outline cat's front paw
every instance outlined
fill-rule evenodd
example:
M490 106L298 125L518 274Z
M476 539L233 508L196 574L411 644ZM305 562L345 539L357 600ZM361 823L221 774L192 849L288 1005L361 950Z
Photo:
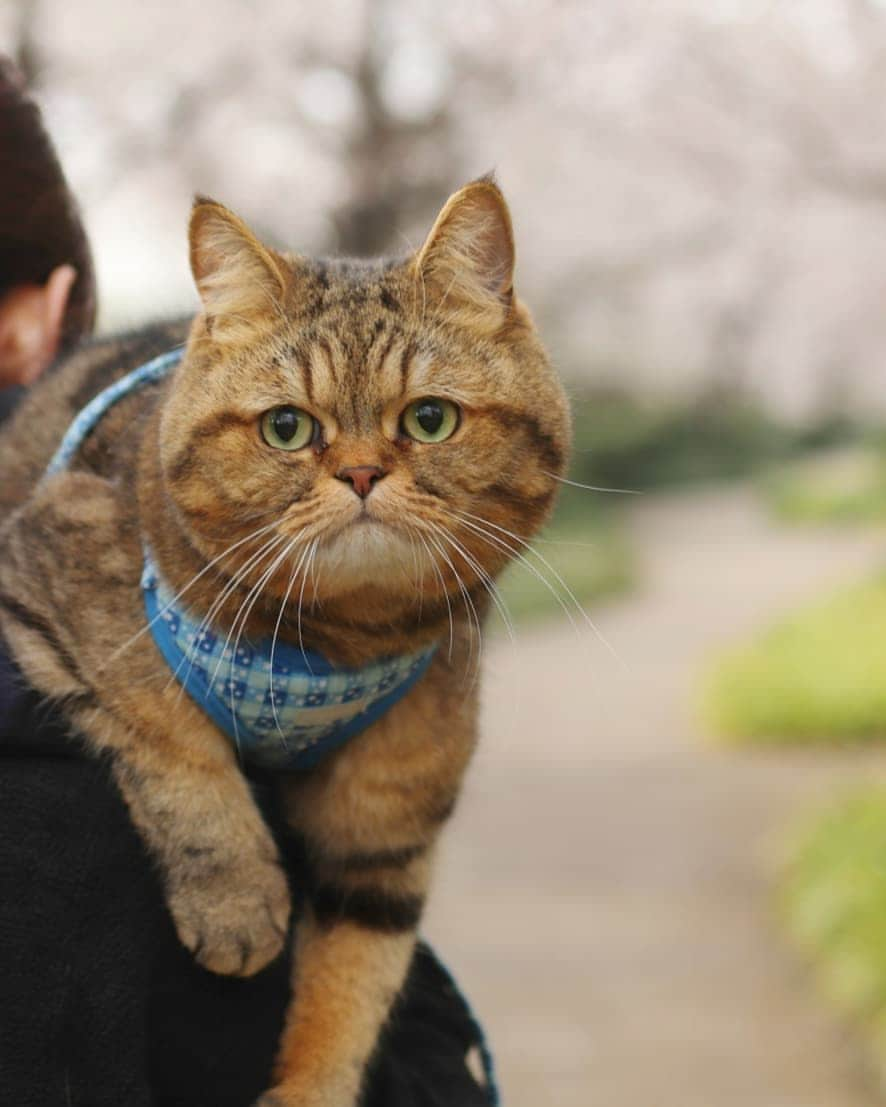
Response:
M180 939L204 968L222 975L249 976L258 972L278 956L286 942L290 911L289 889L284 874L277 862L254 856L231 863L215 859L169 892L169 905Z

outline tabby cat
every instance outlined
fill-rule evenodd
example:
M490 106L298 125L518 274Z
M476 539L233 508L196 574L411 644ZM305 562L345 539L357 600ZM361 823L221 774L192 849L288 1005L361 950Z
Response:
M274 1086L259 1102L277 1107L353 1107L379 1031L406 973L430 876L435 839L453 809L476 739L478 633L497 575L549 515L570 442L566 402L527 311L512 292L514 253L510 215L497 185L484 177L450 197L420 251L404 260L317 262L262 245L238 217L211 199L197 198L190 221L190 258L203 309L192 323L84 347L30 393L0 440L4 526L0 536L0 630L29 681L59 704L93 750L106 754L135 824L158 865L178 934L200 963L217 973L252 975L279 954L286 938L291 904L275 845L253 800L236 748L178 682L146 629L141 580L146 546L167 584L203 625L250 641L276 636L346 668L437 647L424 674L386 714L311 770L278 775L287 820L305 843L312 874L308 908L298 926L292 1000L278 1053ZM117 402L86 437L66 471L43 475L72 418L93 396L146 359L187 339L176 371Z

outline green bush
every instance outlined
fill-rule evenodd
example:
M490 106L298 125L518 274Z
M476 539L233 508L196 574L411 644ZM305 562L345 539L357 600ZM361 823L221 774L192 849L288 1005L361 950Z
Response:
M783 879L781 904L789 933L815 967L818 978L827 996L843 1011L859 1018L866 1029L881 1076L886 1073L886 790L880 787L846 797L798 832Z
M849 431L840 420L824 421L812 427L798 428L781 424L742 399L714 391L690 403L645 403L627 393L585 389L573 395L574 449L570 479L604 489L649 491L686 482L732 478L755 472L775 459L786 459L810 448L842 439ZM618 509L630 501L629 496L565 487L553 523L537 547L583 604L630 587L636 571L618 521ZM516 617L547 615L563 611L556 599L525 567L515 566L507 572L501 588ZM530 555L531 562L568 604L565 592L549 568Z
M707 684L704 704L711 729L729 739L765 743L834 743L875 740L886 735L886 577L882 575L840 593L775 625L747 647L733 651L717 664Z
M830 444L844 441L858 432L839 417L819 421L813 425L799 427L779 422L742 398L713 391L690 403L645 403L626 393L584 389L573 396L575 448L573 469L577 479L590 484L639 490L647 490L694 481L728 479L757 472L763 467Z
M872 446L858 446L827 452L780 467L767 474L760 483L764 496L773 513L783 521L804 523L880 522L886 519L886 451Z

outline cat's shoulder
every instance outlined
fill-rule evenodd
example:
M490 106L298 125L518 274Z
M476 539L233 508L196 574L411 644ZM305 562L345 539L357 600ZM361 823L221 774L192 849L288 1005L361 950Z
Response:
M191 320L185 318L154 324L124 333L86 340L49 369L42 379L27 393L0 433L0 519L25 500L41 476L73 419L93 397L138 366L185 341Z

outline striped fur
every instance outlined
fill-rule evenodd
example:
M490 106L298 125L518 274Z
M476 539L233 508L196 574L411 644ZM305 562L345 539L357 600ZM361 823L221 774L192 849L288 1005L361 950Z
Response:
M0 439L3 527L0 536L0 628L33 684L59 701L94 749L108 753L132 817L159 865L178 933L200 962L218 973L250 974L276 956L285 940L289 908L285 875L228 742L171 679L145 628L139 585L142 541L148 539L165 576L218 629L255 636L275 632L348 665L441 641L428 674L387 715L315 771L279 781L290 823L306 843L312 876L308 913L299 925L293 1001L280 1046L275 1085L262 1102L280 1107L352 1107L381 1025L404 977L427 892L436 838L452 811L475 743L477 637L491 583L550 512L570 442L566 404L526 310L513 292L513 237L505 203L493 182L482 179L452 197L418 255L395 261L317 261L279 253L258 242L243 222L213 201L198 200L191 222L191 261L204 309L196 319L85 347L34 389ZM41 482L40 475L72 416L97 391L148 357L187 339L186 355L175 377L119 404L85 443L71 471ZM446 442L424 445L405 435L400 419L408 403L431 395L459 406L459 427ZM294 453L268 447L259 431L263 413L284 403L305 409L322 427L310 444ZM351 466L374 466L384 474L364 501L339 474Z

